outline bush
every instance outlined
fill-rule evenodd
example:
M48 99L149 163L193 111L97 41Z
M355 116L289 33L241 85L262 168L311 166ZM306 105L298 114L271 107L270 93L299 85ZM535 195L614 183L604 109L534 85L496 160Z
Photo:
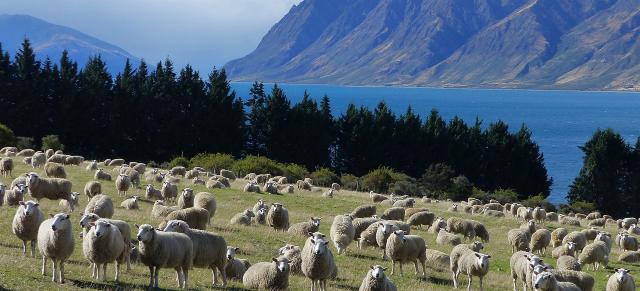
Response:
M15 144L15 136L12 130L5 125L1 123L0 124L0 147L10 146L14 146Z
M350 174L343 174L340 179L340 182L342 186L342 188L349 190L355 191L359 191L361 186L361 184L358 177L354 175Z
M48 149L59 150L64 150L64 144L62 144L58 135L49 135L42 137L41 141L42 145L42 150L45 151Z
M421 182L427 190L435 194L439 195L445 192L450 190L452 186L452 181L455 173L451 167L443 163L430 165L425 171L421 178Z
M501 203L512 203L518 201L518 194L512 189L500 189L493 191L495 192L491 194L492 199L498 200Z
M220 169L230 169L235 161L232 155L227 154L217 153L213 154L209 153L200 153L190 159L190 163L191 167L201 167L210 172L218 173Z
M391 169L386 167L381 167L370 172L366 175L362 177L362 184L363 188L367 190L372 191L379 193L387 193L392 185L397 182L401 175L395 172Z
M547 211L548 212L556 212L557 208L552 204L546 200L544 196L540 194L541 195L532 196L522 202L523 205L527 207L541 207Z
M395 182L391 188L391 192L400 195L407 195L416 197L417 196L421 196L421 192L418 186L415 182L405 180L403 181L399 181Z
M301 180L308 176L309 174L308 170L304 167L300 165L291 163L292 164L283 164L279 165L282 172L282 175L285 176L290 183L293 183L298 180Z
M16 147L20 150L27 149L35 149L34 140L34 138L32 137L16 137L16 141L15 143Z
M560 204L560 213L567 214L570 212L578 213L587 214L596 210L596 207L594 203L587 202L585 201L580 201L580 200L572 203L568 205L564 204Z
M168 168L172 168L177 166L181 166L186 168L190 168L189 160L184 157L180 156L181 157L176 157L169 162L167 166Z
M464 176L457 176L451 180L451 186L446 196L454 201L458 201L465 200L473 194L473 184Z
M263 174L270 174L276 176L282 175L282 171L278 163L272 160L265 157L259 156L255 156L249 155L242 159L234 162L231 168L237 175L241 177L246 175L250 173Z
M311 173L310 176L313 180L314 185L322 186L327 187L331 185L332 183L336 183L340 182L340 178L334 172L327 168L321 168Z

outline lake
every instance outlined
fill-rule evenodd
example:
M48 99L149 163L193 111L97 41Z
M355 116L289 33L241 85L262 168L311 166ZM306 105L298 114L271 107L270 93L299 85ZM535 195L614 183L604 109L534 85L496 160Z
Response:
M587 141L598 128L612 128L623 135L627 142L634 144L640 133L640 93L622 92L543 91L533 90L408 88L396 87L359 87L323 85L279 84L294 103L302 99L305 89L318 101L325 94L330 97L332 109L336 116L343 113L349 103L373 108L383 99L396 114L404 113L409 105L424 118L435 107L447 121L456 115L464 119L467 123L472 124L478 116L483 121L485 126L494 121L501 120L507 122L512 130L517 130L523 122L532 130L534 140L538 143L544 155L548 172L554 181L549 199L553 203L563 203L569 187L581 168L583 155L579 147ZM231 83L238 95L245 99L249 95L250 83ZM264 84L270 91L273 84Z

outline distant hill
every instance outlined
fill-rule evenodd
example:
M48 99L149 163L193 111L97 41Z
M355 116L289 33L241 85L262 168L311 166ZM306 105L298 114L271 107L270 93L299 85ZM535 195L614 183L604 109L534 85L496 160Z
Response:
M138 63L138 59L123 49L73 29L58 25L53 24L37 18L25 15L0 15L0 40L3 50L8 50L13 58L25 37L30 40L39 58L43 59L48 55L53 61L57 62L65 49L69 51L70 57L78 62L80 66L84 65L90 56L101 55L102 59L107 63L109 71L113 73L121 71L127 58L131 59L133 63Z
M447 0L306 0L291 9L287 15L271 28L254 51L243 58L229 62L225 67L233 80L350 84L354 85L408 85L450 87L552 88L557 89L640 89L640 0L481 0L469 1Z

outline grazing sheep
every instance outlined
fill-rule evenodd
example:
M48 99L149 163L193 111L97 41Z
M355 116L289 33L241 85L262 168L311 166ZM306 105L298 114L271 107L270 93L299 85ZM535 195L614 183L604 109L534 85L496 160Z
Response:
M194 207L199 208L206 209L208 212L209 216L208 225L212 224L211 223L211 218L215 215L217 207L217 203L215 198L211 193L207 192L200 192L195 195L194 200Z
M198 178L198 177L200 173L199 171L192 170L188 170L185 174L185 179L193 179Z
M474 276L478 276L480 279L480 290L483 290L483 280L484 276L488 273L489 267L489 259L491 256L475 252L470 251L463 254L458 260L458 268L454 271L453 276L454 284L454 288L457 288L457 278L460 273L468 274L468 290L471 290L472 278Z
M558 222L558 214L554 212L548 212L546 216L546 220L554 222Z
M54 178L66 178L67 176L63 165L61 164L51 162L47 162L44 166L45 173L47 177Z
M385 247L385 252L392 261L392 266L391 275L394 274L396 261L400 264L400 273L403 274L403 270L402 265L407 262L414 262L416 275L418 275L418 260L422 266L422 277L426 277L426 245L423 238L416 235L405 235L405 232L401 230L397 230L390 234Z
M30 149L24 149L16 153L16 156L21 157L30 157L34 155L35 151L36 150Z
M635 291L636 287L635 282L633 277L629 275L630 271L624 268L615 269L616 272L609 277L606 287L606 291Z
M565 225L581 227L580 221L574 218L567 216L563 216L559 218L559 223Z
M618 239L618 243L620 247L623 251L637 251L639 246L638 241L635 237L631 236L627 233L621 233L619 241Z
M311 217L309 221L302 222L294 224L289 227L288 232L294 234L302 235L306 237L310 233L317 232L319 229L321 218L315 217ZM264 208L260 208L258 209L262 209Z
M358 245L359 249L362 249L369 246L378 246L377 242L376 237L378 230L378 229L383 222L384 221L380 220L378 221L373 223L368 226L365 230L360 233L358 241ZM386 245L386 239L387 238L383 239ZM355 222L359 219L357 219L353 221Z
M589 221L588 226L593 227L604 227L606 223L606 219L604 218L598 218Z
M94 171L98 169L98 165L96 160L91 160L87 165L85 169L87 170L85 171Z
M106 195L100 194L92 197L85 208L84 214L94 213L103 218L112 218L114 211L113 201L110 197Z
M82 216L80 220L80 225L83 229L83 236L88 232L91 227L91 223L93 223L99 220L103 220L108 222L118 228L124 241L125 246L131 245L131 229L128 223L124 221L120 220L115 220L106 218L102 218L98 215L94 213L89 213ZM130 252L125 252L125 260L127 264L127 271L131 270L131 263Z
M158 277L160 268L173 268L176 270L179 287L187 289L188 271L192 268L195 254L192 239L184 233L173 233L161 231L156 231L151 225L145 224L140 226L136 225L138 229L137 238L139 242L138 247L141 262L145 265L149 267L150 275L150 280L149 287L158 288Z
M87 201L96 195L103 193L102 192L102 187L100 182L96 181L90 181L85 184L84 191L84 193L87 197Z
M354 232L354 240L359 240L361 233L367 229L370 225L376 222L380 221L382 220L376 217L367 217L365 218L355 218L352 223L355 231Z
M562 243L564 245L568 242L574 242L576 245L576 251L579 252L586 246L587 241L586 237L584 233L580 231L573 231L568 234L563 238Z
M288 244L283 247L279 249L279 258L283 257L289 260L290 270L290 274L299 275L304 275L302 271L302 251L299 246Z
M331 251L328 247L329 242L324 239L324 235L320 233L313 233L306 241L302 251L302 259L301 268L304 275L312 281L312 290L326 290L326 280L335 277L338 271Z
M282 204L278 203L273 203L267 215L267 221L270 227L271 227L275 230L280 230L284 231L288 230L289 226L290 226L289 221L289 217L288 210Z
M407 199L395 201L393 205L393 207L397 207L410 208L414 206L415 204L415 200L412 198L407 198Z
M564 237L568 234L568 230L565 228L558 228L553 231L552 230L551 237L552 245L554 248L562 245L562 241Z
M532 275L537 278L538 276L544 272L552 273L559 282L569 282L574 284L580 288L576 290L588 291L592 291L595 284L595 281L593 277L587 273L580 271L562 270L552 269L547 266L539 265L536 265L533 270Z
M131 168L139 173L145 173L146 171L146 164L142 163L133 163L134 162L130 163L130 165Z
M372 202L380 202L384 201L388 199L388 197L384 196L385 195L374 193L372 190L371 192L370 190L369 195L372 200Z
M327 191L323 192L322 197L329 198L333 198L333 196L334 190L332 189L328 189Z
M391 281L385 276L384 271L387 269L379 265L372 265L367 273L360 286L359 291L397 291L395 284Z
M532 219L540 223L543 223L546 219L546 210L540 207L535 207L532 212Z
M584 233L587 240L588 241L590 241L595 240L595 239L599 233L599 231L598 230L594 228L589 228L591 229L583 229L582 232Z
M164 201L162 200L156 200L154 203L151 214L152 219L153 218L164 218L172 212L178 210L178 206L165 206Z
M338 254L344 253L353 240L355 233L355 229L353 225L353 220L349 213L344 215L339 215L335 216L332 225L330 229L330 236L336 249Z
M495 203L489 203L484 205L483 208L486 210L488 210L501 211L499 212L503 211L504 207L504 206L499 203L493 202Z
M540 255L544 255L546 253L546 249L549 245L551 240L551 232L546 229L539 229L532 234L529 247L531 252L536 252Z
M351 216L354 218L361 218L370 217L376 214L377 210L375 205L362 205L357 207L352 211Z
M170 220L164 229L165 232L175 232L185 234L190 238L193 244L193 266L196 267L207 268L211 269L213 277L213 285L217 284L218 280L216 274L216 268L222 276L223 286L226 286L226 274L224 269L226 262L227 243L222 236L209 232L203 230L193 229L184 221L178 220Z
M405 209L402 207L392 207L387 209L386 209L381 217L382 219L389 220L404 220L405 214Z
M468 220L473 226L473 231L475 235L475 237L479 238L484 242L488 242L490 239L489 233L484 225L484 224L474 220Z
M565 270L582 271L582 267L578 260L575 258L576 257L563 255L563 256L558 257L556 266L558 270Z
M440 271L448 270L450 266L450 255L440 251L431 249L427 249L425 253L426 257L426 265L433 269Z
M589 213L586 217L586 219L590 220L602 218L602 214L600 212L597 211Z
M139 196L132 196L132 197L125 200L121 203L121 207L122 207L128 210L135 210L139 209L138 200L139 202Z
M596 241L592 243L587 245L586 245L580 254L578 258L580 264L582 265L593 264L593 270L595 271L599 269L600 265L604 265L605 268L608 264L608 260L609 250L604 242L600 241Z
M71 181L65 179L53 178L42 178L38 176L38 174L32 172L32 173L27 174L26 185L29 189L31 196L37 200L44 198L52 200L64 199L69 200L71 192L72 185Z
M125 160L123 159L118 158L114 159L111 159L107 165L105 160L105 163L106 165L115 167L116 166L122 166L125 162Z
M226 263L224 268L224 272L227 279L236 280L242 280L243 276L247 270L251 265L248 260L244 259L239 259L235 257L239 250L239 247L227 247L226 256Z
M454 233L462 234L465 238L473 239L476 235L474 229L474 223L470 220L468 220L456 217L450 217L447 221L447 231Z
M93 268L92 277L104 282L107 264L115 261L115 281L119 281L119 274L120 264L125 261L125 256L128 251L128 244L125 244L123 236L118 228L114 225L105 220L101 219L90 223L91 227L87 234L83 235L83 253L85 258L93 264Z
M64 263L73 253L75 244L73 232L69 214L59 213L46 220L41 223L38 229L37 241L39 250L43 258L41 271L43 276L46 275L46 264L48 259L52 259L53 269L52 281L56 283L56 277L59 284L64 283Z
M631 225L639 223L637 219L632 217L627 217L629 218L624 218L618 222L618 227L624 229L628 229Z
M187 171L185 167L181 166L175 166L169 170L169 174L172 176L183 176L183 178L186 174L186 170Z
M256 215L249 209L247 209L242 212L235 215L231 218L230 223L232 225L243 225L247 226L251 225L252 219Z
M13 164L13 160L10 158L6 157L0 159L0 173L2 176L3 177L10 177L12 173L14 165Z
M568 241L568 242L560 246L553 249L552 252L552 258L558 258L562 256L570 256L575 257L576 255L576 243L571 241Z
M454 275L458 269L458 263L461 256L470 251L473 252L480 252L484 247L484 243L477 241L469 244L461 244L454 246L451 252L449 257L448 268Z
M430 212L424 211L423 212L419 212L412 215L407 219L407 223L413 226L417 226L426 225L428 229L433 223L435 216L435 214Z
M619 255L618 260L618 261L622 262L631 263L633 264L640 263L640 251L631 251L627 252L624 252Z
M130 167L126 167L121 169L120 174L125 175L127 176L131 184L137 187L139 187L140 183L140 173L132 168Z
M194 196L193 189L189 188L184 188L180 195L179 195L177 204L178 208L183 209L191 207L193 207L194 203Z
M39 225L44 221L44 213L40 210L38 202L28 201L24 202L20 201L19 206L14 216L12 224L12 232L23 242L23 255L26 255L27 246L27 242L31 242L31 257L35 258L35 249L37 241Z
M172 220L179 220L183 221L187 223L191 229L206 230L207 224L208 224L209 214L207 210L202 208L192 207L191 208L181 209L176 210L168 214L164 219L159 226L159 229L164 229L168 223Z
M452 233L447 232L445 229L440 229L440 230L437 235L436 242L437 244L442 245L450 245L454 246L458 245L462 243L462 238L459 236Z
M244 287L249 289L270 290L277 291L288 290L289 272L290 272L289 261L285 258L272 258L272 262L260 262L248 268L243 277L243 283Z
M32 168L39 168L43 166L46 162L47 159L44 153L40 152L36 152L31 158L31 164Z
M112 178L111 174L106 172L102 169L98 168L100 169L97 169L94 175L94 179L97 180L102 180L111 181L112 179Z
M516 253L519 251L529 251L530 240L531 236L527 231L520 229L511 229L507 234L508 241L511 246L512 253Z
M69 200L60 200L59 202L59 206L66 211L71 212L73 212L75 208L79 205L79 198L80 194L77 192L72 192Z
M482 213L486 216L499 217L504 217L504 213L500 211L494 210L486 210Z
M170 182L163 182L161 189L161 194L163 198L163 200L168 201L172 201L173 199L174 201L177 196L178 190L176 185Z
M522 281L523 286L523 290L532 289L532 282L533 276L532 272L535 266L543 264L542 259L528 252L522 251L518 251L511 256L510 261L510 269L512 280L513 286L513 290L517 290L516 284L518 280Z
M67 165L74 165L78 166L84 162L84 157L80 156L66 156L65 159L64 164Z
M443 217L440 217L436 218L434 223L433 224L429 229L429 232L435 234L439 233L440 229L446 229L446 222Z
M559 282L552 273L547 272L543 272L537 276L533 285L534 285L535 290L542 291L581 291L581 289L576 285L570 282Z
M220 171L220 175L228 179L232 180L236 180L236 176L235 173L229 170L221 169Z
M24 195L26 191L26 185L24 184L18 184L14 186L13 187L13 188L9 190L5 190L4 193L3 202L8 206L17 206L21 202L24 200Z

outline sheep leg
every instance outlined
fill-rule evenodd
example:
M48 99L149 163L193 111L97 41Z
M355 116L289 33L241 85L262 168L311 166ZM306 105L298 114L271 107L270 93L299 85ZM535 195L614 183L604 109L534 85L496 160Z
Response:
M188 289L188 274L189 270L185 268L182 268L183 276L183 287L184 289Z
M396 262L392 260L392 264L391 275L394 275L395 267Z
M65 282L64 275L64 261L60 261L59 264L59 283L62 284Z
M158 283L159 271L160 267L155 267L154 274L154 286L152 286L156 288L158 287Z
M221 275L223 283L222 286L225 287L227 283L226 271L225 273L224 268L224 264L222 264L217 267Z
M401 260L399 263L400 273L400 275L403 276L403 263Z
M211 268L212 274L212 283L214 287L216 285L218 280L217 279L216 268L215 270L214 266L209 267Z
M107 280L106 279L106 275L107 263L103 263L105 264L102 264L103 269L102 271L102 275L100 280L103 281Z
M119 274L120 264L117 259L115 263L115 277L114 281L118 282L119 280Z
M419 273L418 268L418 264L417 260L415 260L413 261L415 270L415 275L418 276L418 271Z
M182 275L182 271L180 267L177 267L175 268L177 279L179 289L180 288L184 287L182 285L183 280Z
M458 272L456 271L454 272L452 272L452 277L454 285L454 288L457 289L457 284L458 286L457 282Z
M154 277L154 267L150 265L149 267L150 275L150 280L149 287L153 287Z
M479 277L480 283L480 291L483 291L483 277L481 277L483 276Z
M55 259L52 259L52 280L55 284L56 281L57 269L57 263Z
M34 258L35 258L35 254L36 254L35 250L37 242L37 240L32 240L31 243L31 257Z
M131 271L130 256L131 252L129 251L131 250L127 251L126 252L125 258L126 262L127 266L126 265L126 270L127 272Z
M468 284L467 291L470 291L471 290L472 278L472 277L469 273L468 275Z
M43 256L41 272L44 277L46 274L46 269L47 257L45 256Z

